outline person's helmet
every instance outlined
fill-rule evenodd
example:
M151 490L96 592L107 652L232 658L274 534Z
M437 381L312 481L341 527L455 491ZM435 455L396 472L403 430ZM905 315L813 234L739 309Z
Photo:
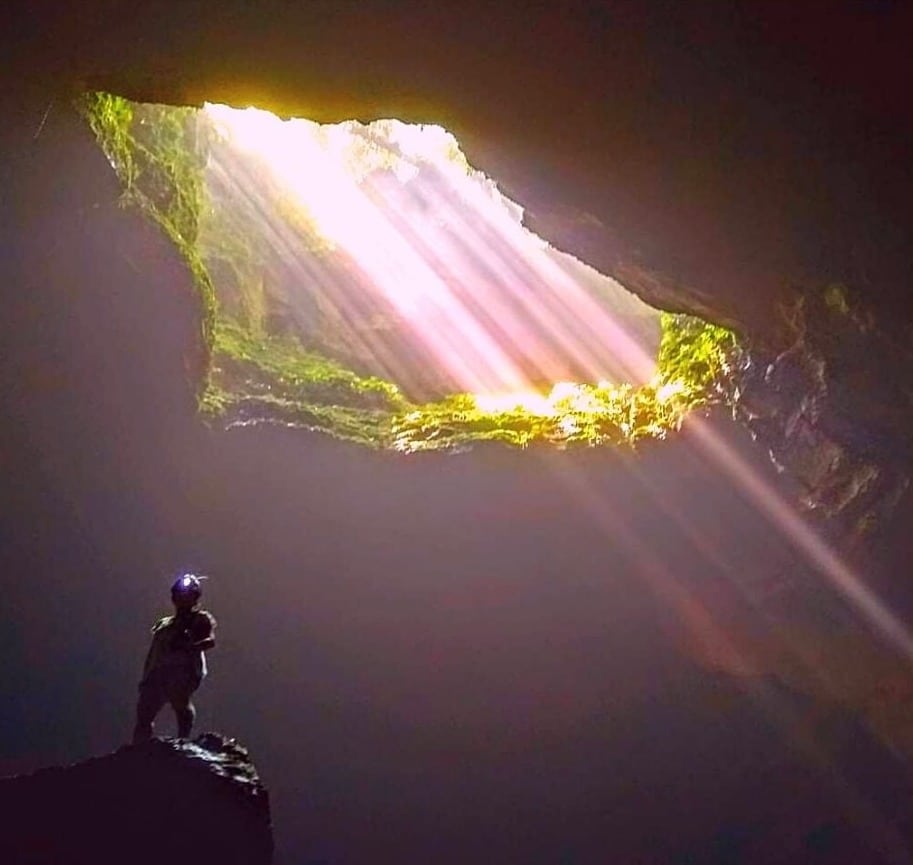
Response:
M200 577L190 573L185 573L177 578L173 584L171 590L171 595L173 603L178 606L186 606L191 607L198 602L202 594L202 587Z

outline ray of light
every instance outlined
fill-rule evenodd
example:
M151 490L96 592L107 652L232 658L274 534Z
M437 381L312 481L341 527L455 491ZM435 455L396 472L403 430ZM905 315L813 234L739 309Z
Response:
M649 380L656 363L613 315L549 256L547 246L524 229L493 186L472 178L451 136L434 128L429 136L395 121L386 121L385 135L397 143L401 151L373 156L380 166L397 165L400 180L391 185L365 168L354 172L348 155L353 133L342 126L324 129L306 121L282 121L267 112L207 106L206 112L236 152L257 157L331 241L345 248L385 303L403 317L426 352L463 389L477 394L480 405L497 411L519 407L544 415L554 414L556 401L574 399L573 385L557 386L546 397L534 379L541 376L554 384L566 376L568 362L594 382L608 377L608 367ZM799 515L699 417L687 426L693 440L709 460L724 471L750 501L882 637L908 660L913 659L913 639L905 627ZM362 311L357 301L305 263L281 228L271 236L277 248L304 277L315 280L344 316L357 317ZM438 182L423 187L419 197L404 195L401 180L410 181L415 164L401 162L403 154L432 162ZM218 168L227 182L244 173L240 157L230 156ZM246 183L245 191L269 222L268 204L260 199L255 183ZM386 352L381 339L364 335L365 348L378 356ZM666 576L655 582L689 605ZM676 383L667 383L662 398L674 397ZM415 209L428 212L420 219L410 214ZM647 551L638 548L631 553L643 559ZM644 573L656 572L655 562Z
M913 662L913 637L904 623L893 614L813 528L799 516L795 509L708 425L698 417L686 428L692 438L713 463L722 468L755 506L795 547L814 568L844 597L872 628L908 662Z
M411 329L413 337L456 384L456 388L482 394L532 390L541 383L579 376L589 380L632 378L645 381L655 372L655 362L615 319L607 304L601 303L550 259L548 247L518 223L516 214L493 189L453 156L459 152L448 133L432 128L421 133L390 120L386 132L402 152L387 156L397 168L404 164L403 154L424 159L430 180L420 187L425 209L435 215L413 214L417 198L403 193L402 170L394 183L388 172L353 171L350 151L353 133L341 126L327 129L305 121L283 121L266 112L207 106L206 113L237 155L220 167L224 177L233 175L242 156L260 160L324 235L348 253L365 276L365 280ZM334 298L341 293L338 287L327 295Z
M828 777L844 808L886 860L898 864L909 861L909 842L870 799L838 767L828 747L820 741L811 721L784 697L767 676L764 659L712 609L686 581L674 572L643 536L612 505L608 497L583 470L573 466L560 474L607 541L624 552L659 601L675 613L691 643L690 650L705 665L737 676L736 685L754 703L788 743ZM766 517L775 517L774 523L812 563L821 558L820 568L840 560L770 487L698 418L703 452L713 463L723 468ZM860 597L867 591L846 566L842 566L842 582L852 589L845 593L871 624L879 625L879 634L909 659L908 634L893 618L872 594L860 605ZM699 548L712 566L720 564L717 555L691 530L690 537L699 541ZM782 643L782 634L774 633L773 639ZM687 526L688 518L683 514L680 523ZM811 664L811 673L822 674ZM818 679L828 685L827 676Z

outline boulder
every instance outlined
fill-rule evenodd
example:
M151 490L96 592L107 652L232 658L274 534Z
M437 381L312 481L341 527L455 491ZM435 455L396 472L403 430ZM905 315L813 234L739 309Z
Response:
M65 767L46 768L32 774L0 780L0 813L4 814L0 834L0 860L8 865L20 863L73 865L127 862L136 865L167 862L171 863L261 865L271 861L273 847L268 794L245 748L234 740L214 733L204 733L194 740L154 739L146 744L125 746L110 754Z

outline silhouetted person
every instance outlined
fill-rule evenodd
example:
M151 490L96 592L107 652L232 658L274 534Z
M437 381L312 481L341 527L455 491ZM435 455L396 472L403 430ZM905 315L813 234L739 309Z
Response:
M214 631L216 623L212 614L198 607L202 592L200 579L192 574L184 574L177 579L170 590L176 614L160 619L152 628L152 642L145 661L142 678L139 684L139 695L133 741L137 743L149 740L152 736L155 717L166 703L170 703L176 714L179 738L188 738L194 723L195 711L191 698L207 673L204 652L215 646Z

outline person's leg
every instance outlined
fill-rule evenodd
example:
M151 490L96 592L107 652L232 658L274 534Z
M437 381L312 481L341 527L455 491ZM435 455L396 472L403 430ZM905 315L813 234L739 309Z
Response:
M177 724L177 734L178 738L186 739L190 737L196 715L195 708L192 702L192 691L182 690L181 691L172 693L169 699L176 716Z
M148 741L152 738L155 717L164 705L166 701L166 697L158 687L147 685L140 688L136 711L136 723L132 739L135 744Z

